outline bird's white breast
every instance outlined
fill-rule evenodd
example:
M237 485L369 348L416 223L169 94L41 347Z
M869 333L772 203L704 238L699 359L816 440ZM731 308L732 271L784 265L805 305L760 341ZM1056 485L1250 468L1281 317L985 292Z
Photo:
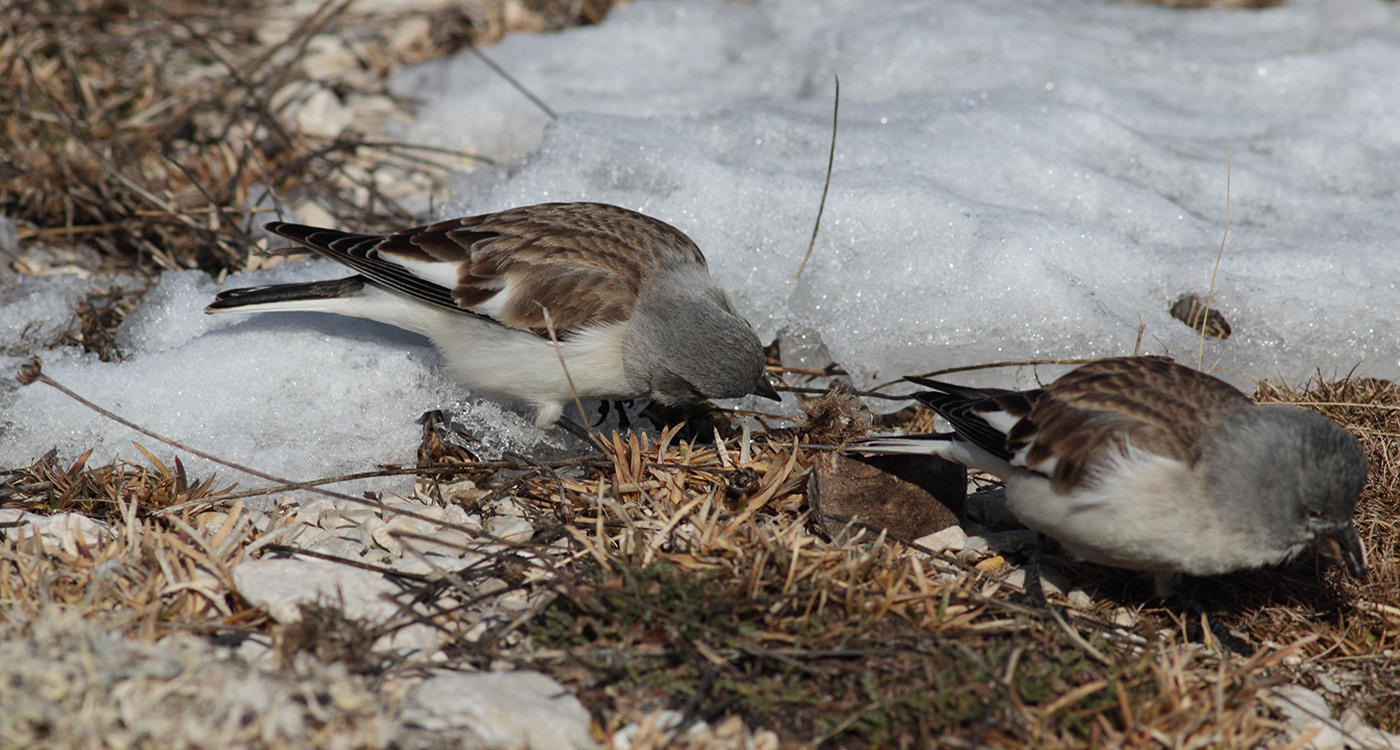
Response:
M1077 558L1112 566L1136 570L1211 575L1274 563L1287 556L1283 551L1261 549L1249 535L1235 532L1236 524L1223 523L1220 514L1230 512L1229 499L1215 500L1208 496L1203 477L1182 461L1131 449L1103 462L1088 481L1070 492L1057 492L1045 476L1021 470L1007 478L1007 506L1027 526L1056 539Z

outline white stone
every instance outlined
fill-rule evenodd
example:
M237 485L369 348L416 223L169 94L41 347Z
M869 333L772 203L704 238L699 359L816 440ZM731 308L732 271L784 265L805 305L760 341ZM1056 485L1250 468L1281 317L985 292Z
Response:
M316 87L306 98L293 105L291 109L292 118L299 129L308 134L330 138L336 137L355 120L354 111L342 103L339 97L332 90L322 87Z
M368 548L376 546L375 533L386 526L386 522L376 516L371 516L363 521L356 529L358 535L363 544Z
M1296 735L1319 730L1306 747L1312 750L1340 750L1346 746L1346 738L1340 730L1340 724L1333 720L1331 710L1325 699L1316 692L1300 685L1285 685L1271 690L1271 697Z
M1349 733L1350 737L1355 741L1349 746L1366 750L1400 750L1400 734L1386 732L1377 728L1368 726L1362 726Z
M445 570L449 570L460 566L456 560L436 555L421 556L412 554L408 554L401 557L391 557L384 565L395 572L409 575L433 577Z
M343 559L354 560L363 556L368 549L353 529L326 529L298 546L307 550Z
M613 747L617 750L631 750L634 741L638 734L642 731L644 723L653 729L663 731L670 731L678 726L685 715L677 711L668 709L663 709L644 718L642 722L634 722L623 727L613 734L612 741ZM698 726L705 722L697 722Z
M406 539L400 540L404 546L406 556L423 555L429 554L454 559L459 558L468 551L472 543L472 538L462 532L451 530L441 530L426 534L427 539Z
M357 524L362 524L368 519L376 516L376 509L367 503L359 502L352 502L348 500L336 500L335 509L340 517Z
M497 539L509 542L519 542L528 541L533 535L535 530L532 524L523 517L512 515L503 515L490 518L486 524L486 532Z
M944 551L958 552L963 549L968 539L966 532L957 524L919 538L916 543L928 548L934 555Z
M300 617L299 605L314 602L339 607L349 618L382 624L400 615L400 608L387 597L398 597L400 588L380 574L356 567L320 560L278 558L243 561L232 569L235 587L243 598L264 610L280 623L297 622ZM410 625L382 638L375 645L376 649L388 648L429 653L437 650L438 634L427 625Z
M105 523L91 519L79 513L67 512L47 516L15 509L0 509L0 523L16 523L20 525L5 529L14 539L37 535L46 547L61 550L69 554L80 554L79 543L91 548L112 537L111 528Z
M322 496L317 496L308 499L297 508L294 522L310 526L318 526L323 515L335 509L334 501L330 498Z
M303 71L309 80L324 80L334 78L348 71L359 67L359 59L345 42L333 34L317 34L307 40L306 51L299 61Z
M412 536L432 534L438 528L438 524L400 514L392 516L383 521L383 526L377 526L372 533L373 540L396 557L404 554L404 545L417 542ZM414 506L420 508L424 506Z
M484 748L504 750L580 750L597 747L589 736L590 717L581 703L556 681L540 673L521 671L497 673L448 673L435 676L411 688L399 718L400 724L432 731L459 730L477 736Z
M967 535L962 548L957 553L956 557L960 560L971 563L980 560L989 554L991 547L985 535Z
M413 15L403 19L387 34L387 44L391 53L406 61L415 62L422 60L426 50L431 41L432 26L428 18L420 15Z
M1042 563L1040 567L1040 578L1043 591L1047 595L1063 595L1070 589L1067 577L1055 567ZM1021 566L1007 574L1004 580L1007 583L1023 590L1026 582L1027 568Z
M1069 603L1077 609L1086 610L1091 609L1094 603L1091 596L1079 586L1076 586L1069 591L1066 597Z
M414 518L414 520L442 520L445 516L445 510L443 506L432 504L404 501L390 501L382 504L383 516L387 519L398 517Z
M449 528L456 527L464 531L483 531L479 516L467 513L464 508L457 505L449 505L444 508L444 525Z

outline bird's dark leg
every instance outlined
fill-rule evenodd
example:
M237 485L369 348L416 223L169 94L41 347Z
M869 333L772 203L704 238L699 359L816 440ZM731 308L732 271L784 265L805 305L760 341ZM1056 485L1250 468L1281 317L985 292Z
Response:
M1203 620L1223 653L1228 654L1232 652L1247 657L1252 656L1256 650L1254 645L1230 632L1218 618L1210 616L1203 603L1195 594L1197 580L1190 580L1190 587L1193 591L1188 592L1186 585L1179 587L1176 592L1185 605L1189 614L1197 621ZM1189 641L1198 638L1205 641L1203 629L1193 622L1188 622L1186 636Z
M625 432L631 429L630 419L627 410L634 403L630 400L604 400L600 402L598 410L598 418L593 427L598 427L605 422L611 409L615 409L617 413L619 432Z
M613 406L614 402L606 399L599 402L597 413L597 420L591 425L595 428L600 426L607 418Z
M1025 577L1023 585L1024 592L1020 598L1022 603L1028 606L1039 609L1049 609L1050 606L1044 592L1041 576L1041 560L1046 540L1045 536L1039 532L1035 532L1035 541L1031 554L1030 559L1025 567Z

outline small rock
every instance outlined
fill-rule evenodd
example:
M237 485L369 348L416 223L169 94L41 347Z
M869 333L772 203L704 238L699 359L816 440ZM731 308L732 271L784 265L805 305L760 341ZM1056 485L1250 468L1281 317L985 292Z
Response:
M277 621L283 623L298 622L301 616L300 604L316 602L339 608L350 618L380 624L401 616L401 608L390 598L401 593L400 588L380 574L359 568L321 560L278 558L247 560L233 567L232 574L236 589L244 599L266 611ZM418 624L398 629L376 642L375 649L409 650L430 654L438 649L438 634L431 626Z
M1042 588L1047 595L1053 594L1064 595L1069 588L1068 580L1064 574L1056 568L1043 563L1040 567L1040 579ZM1026 581L1027 569L1023 567L1012 571L1005 577L1004 582L1011 585L1024 590Z
M422 521L425 519L435 521L442 520L445 516L445 509L440 505L400 501L382 503L385 518L390 519L397 516L412 517L416 520Z
M444 571L458 567L457 560L434 554L426 555L407 554L402 557L392 557L385 565L394 572L408 575L432 577Z
M968 536L960 526L954 525L930 534L918 539L916 543L928 548L934 555L944 551L958 552L963 549L967 542Z
M294 522L308 526L318 526L322 515L327 512L334 510L334 503L331 498L319 496L308 499L297 508Z
M1363 726L1350 733L1354 741L1351 746L1368 750L1400 750L1400 734L1386 732L1375 727Z
M957 553L957 558L966 562L970 562L981 559L989 553L991 548L989 543L985 536L978 534L966 536L963 546Z
M301 222L315 226L334 226L337 220L327 209L318 202L307 200L296 204L293 213Z
M1285 685L1271 690L1272 702L1277 706L1296 735L1319 730L1307 746L1313 750L1341 750L1345 745L1345 738L1336 722L1332 720L1332 712L1325 699L1314 691L1300 685Z
M405 539L401 540L408 554L431 554L453 559L460 558L472 546L472 539L465 533L453 530L439 530L425 535L426 539Z
M450 673L434 676L411 688L399 718L400 724L413 730L467 736L480 741L467 746L507 750L579 750L596 747L589 734L590 716L579 701L555 680L537 672L517 671L498 673Z
M486 522L486 532L496 538L508 542L521 542L528 541L533 535L535 530L532 524L523 517L512 515L495 516Z
M298 545L308 550L338 558L350 560L358 559L364 555L367 549L353 529L326 529L306 543Z
M402 61L409 64L413 64L424 61L431 42L432 24L426 16L414 15L403 19L387 36L388 50Z
M669 738L670 733L683 721L684 714L675 710L663 709L644 717L642 721L629 724L616 731L612 738L612 746L618 750L630 750L640 734L656 741ZM705 722L697 721L693 726L697 727ZM664 736L655 737L658 733Z
M404 544L417 542L414 536L432 534L438 527L437 523L421 520L403 515L395 515L383 521L383 526L377 526L372 533L373 540L387 551L396 556L404 555Z
M936 458L917 456L873 456L860 458L833 453L819 453L814 461L808 484L808 497L820 521L833 534L853 519L881 528L906 539L917 539L958 524L966 489L966 470L962 466Z
M1067 577L1062 571L1053 566L1042 563L1040 567L1040 575L1043 586L1047 594L1054 593L1064 596L1070 590L1071 586Z
M990 574L995 573L1005 568L1008 564L1004 557L998 555L981 561L973 567L980 572Z
M376 545L375 534L387 526L386 522L376 516L372 516L363 521L356 530L358 536L366 548L370 548Z
M307 40L305 52L300 58L299 62L308 80L326 80L359 66L359 59L345 42L333 34L316 34Z
M244 513L244 517L249 519L252 529L258 533L265 533L273 527L275 521L268 514L256 508L245 508Z
M450 529L455 526L460 530L469 532L474 531L478 532L483 530L479 516L467 513L463 508L457 505L449 505L444 508L443 524Z
M5 529L5 533L15 538L22 538L37 535L45 546L63 551L69 554L80 554L80 545L92 548L111 538L111 528L105 523L91 519L79 513L66 512L47 516L14 509L2 509L0 513L0 522L18 525Z
M531 606L527 592L517 589L505 593L495 599L495 604L505 615L509 616L518 613L527 609Z
M1076 586L1070 590L1066 597L1070 605L1078 609L1085 610L1091 609L1094 603L1092 597L1080 587Z
M333 138L354 122L355 114L349 107L342 103L339 97L331 90L317 86L293 111L293 120L299 129L309 135Z
M357 524L361 524L376 515L376 509L365 503L353 502L346 500L337 500L334 507L340 517Z

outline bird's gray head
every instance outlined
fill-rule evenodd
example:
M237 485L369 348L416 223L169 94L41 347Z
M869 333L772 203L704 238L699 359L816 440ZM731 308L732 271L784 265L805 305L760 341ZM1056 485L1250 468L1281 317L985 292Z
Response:
M755 394L778 400L778 395L764 373L765 356L760 342L751 325L738 314L727 294L715 284L703 267L689 266L669 271L643 288L634 309L625 346L626 367L630 381L644 383L651 397L667 405L680 405L712 398L730 398Z
M1261 544L1276 553L1280 562L1314 543L1323 543L1340 558L1352 576L1362 578L1366 571L1366 554L1351 520L1358 498L1367 478L1368 462L1359 441L1339 425L1316 413L1278 403L1244 408L1224 420L1204 460L1222 500L1233 508L1229 522L1244 532L1255 534Z

